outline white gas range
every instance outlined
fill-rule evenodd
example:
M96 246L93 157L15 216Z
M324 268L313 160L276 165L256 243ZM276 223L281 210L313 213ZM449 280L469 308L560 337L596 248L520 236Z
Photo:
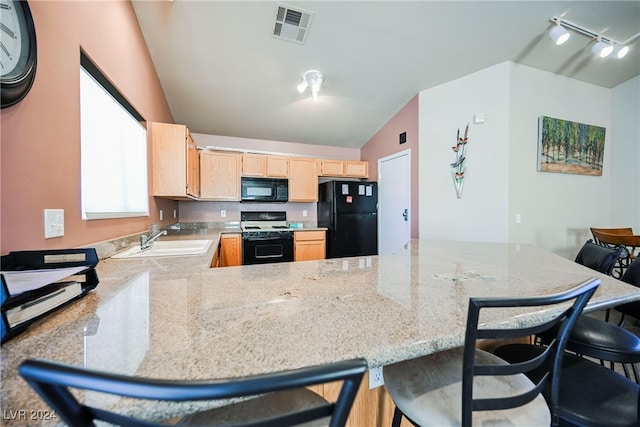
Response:
M240 225L242 230L243 250L243 265L293 261L293 231L288 227L286 219L286 212L282 211L241 211L241 220Z

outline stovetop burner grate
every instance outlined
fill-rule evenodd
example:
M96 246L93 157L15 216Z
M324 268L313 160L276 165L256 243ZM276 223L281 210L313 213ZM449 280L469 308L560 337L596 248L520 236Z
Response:
M286 221L286 212L282 211L267 212L251 211L243 211L241 214L241 227L244 233L286 233L290 229Z

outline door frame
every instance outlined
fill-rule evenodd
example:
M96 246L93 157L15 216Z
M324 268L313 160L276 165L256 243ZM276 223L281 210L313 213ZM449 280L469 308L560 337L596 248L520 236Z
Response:
M383 215L379 215L384 209L383 207L380 186L381 181L382 182L381 172L382 168L382 163L392 160L399 157L407 156L409 168L408 173L408 179L406 183L409 196L408 204L409 222L409 241L411 240L412 220L413 222L412 213L412 181L411 164L412 166L411 148L407 148L407 149L394 153L378 159L378 175L377 179L378 183L378 207L379 211L378 220L378 253L380 253L382 246L381 238L382 236L382 221L380 220Z

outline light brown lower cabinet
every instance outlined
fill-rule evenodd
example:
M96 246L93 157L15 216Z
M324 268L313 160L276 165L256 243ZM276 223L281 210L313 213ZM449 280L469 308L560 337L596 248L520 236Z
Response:
M373 389L369 389L368 371L364 376L349 417L346 424L347 427L359 427L363 426L372 427L386 427L390 426L393 418L394 405L384 386L381 386ZM328 400L335 400L340 390L341 382L336 382L310 387L311 390ZM400 427L408 427L412 425L404 417Z
M215 252L211 265L212 268L218 267L237 266L242 265L242 245L241 234L221 234L220 241L218 248Z
M312 231L298 231L294 232L294 261L316 260L325 259L326 255L326 232L323 230L314 230Z

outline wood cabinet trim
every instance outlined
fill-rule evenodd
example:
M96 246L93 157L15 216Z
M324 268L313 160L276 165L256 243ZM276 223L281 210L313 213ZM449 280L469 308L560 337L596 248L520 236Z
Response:
M294 241L312 241L325 240L326 232L323 230L312 230L308 231L294 231Z

